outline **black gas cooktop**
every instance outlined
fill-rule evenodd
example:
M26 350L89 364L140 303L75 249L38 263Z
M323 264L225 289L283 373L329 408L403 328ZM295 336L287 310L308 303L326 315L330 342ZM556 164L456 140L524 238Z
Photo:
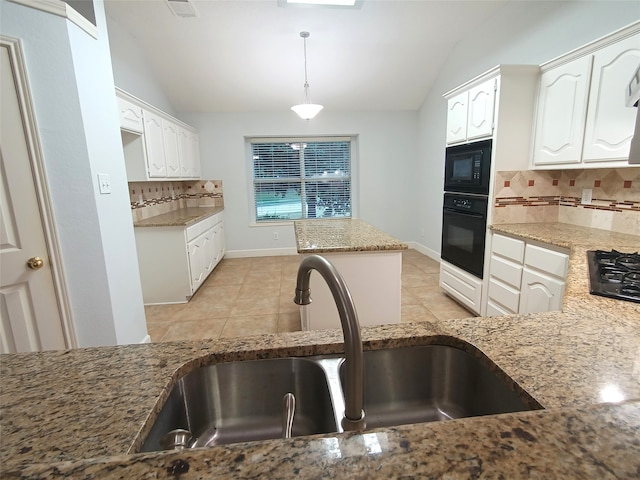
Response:
M589 268L591 294L598 295L640 303L640 253L622 253L614 250L608 251L594 250L587 252Z

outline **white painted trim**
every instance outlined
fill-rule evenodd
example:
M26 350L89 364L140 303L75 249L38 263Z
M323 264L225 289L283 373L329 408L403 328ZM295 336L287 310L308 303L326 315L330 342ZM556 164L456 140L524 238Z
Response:
M151 343L151 339L150 335L147 334L139 343L142 344L146 344Z
M93 24L65 2L58 0L8 0L8 1L62 17L67 19L89 34L96 39L98 38L98 33L97 26Z
M541 71L543 72L569 62L578 58L592 53L605 47L606 46L619 41L640 32L640 21L635 21L625 27L597 39L573 50L548 61L540 65Z
M427 247L426 246L414 241L407 241L403 243L406 243L410 249L414 249L420 253L425 255L438 262L441 262L440 253Z
M34 184L50 261L54 288L58 304L60 318L67 348L77 348L78 345L70 306L66 281L61 260L62 256L56 226L40 140L35 115L35 111L27 77L21 40L0 34L0 44L7 47L14 70L18 98L25 123L25 136L30 152L31 166Z
M241 258L254 257L277 256L297 255L298 253L296 247L286 247L288 248L266 249L238 250L227 250L223 258Z

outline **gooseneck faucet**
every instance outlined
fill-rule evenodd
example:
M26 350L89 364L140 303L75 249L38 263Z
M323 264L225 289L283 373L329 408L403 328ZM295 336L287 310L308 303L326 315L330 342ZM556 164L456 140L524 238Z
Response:
M363 371L363 351L359 324L355 307L350 293L342 277L335 267L324 257L317 255L309 255L302 260L298 270L294 302L299 305L307 305L311 303L310 288L310 278L312 270L316 270L324 279L329 287L337 307L343 332L345 351L345 410L341 425L345 431L364 430L366 425L363 407L364 386Z

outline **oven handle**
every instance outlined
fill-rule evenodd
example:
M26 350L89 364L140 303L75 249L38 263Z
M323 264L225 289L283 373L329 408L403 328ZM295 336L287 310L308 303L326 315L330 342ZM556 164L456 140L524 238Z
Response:
M485 215L477 213L473 213L465 212L458 210L448 208L444 208L443 211L452 214L463 216L478 218L482 218L486 216Z

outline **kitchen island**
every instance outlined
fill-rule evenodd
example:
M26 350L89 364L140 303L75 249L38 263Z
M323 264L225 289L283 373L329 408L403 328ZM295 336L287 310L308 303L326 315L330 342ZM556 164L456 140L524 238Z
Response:
M592 241L609 243L597 246L625 251L640 246L640 237L559 225L539 226L499 226L499 231L523 237L545 235L538 240L571 248L567 287L562 311L488 318L476 317L434 322L363 327L362 334L365 350L432 344L449 344L486 357L547 409L543 410L383 428L358 433L330 434L248 443L177 452L137 453L157 414L177 379L198 366L226 361L335 353L342 352L342 333L339 329L228 339L96 348L0 356L2 448L0 454L2 478L243 478L395 478L399 477L498 478L637 478L640 467L640 304L588 295L585 251Z
M349 289L358 314L362 326L399 323L401 315L401 292L402 250L408 249L407 245L362 220L352 219L326 219L322 220L302 220L294 222L297 251L300 255L320 254L332 263L344 279ZM312 295L312 303L301 307L301 326L303 331L333 328L340 328L340 319L331 293L326 283L315 270L311 275L310 284Z

